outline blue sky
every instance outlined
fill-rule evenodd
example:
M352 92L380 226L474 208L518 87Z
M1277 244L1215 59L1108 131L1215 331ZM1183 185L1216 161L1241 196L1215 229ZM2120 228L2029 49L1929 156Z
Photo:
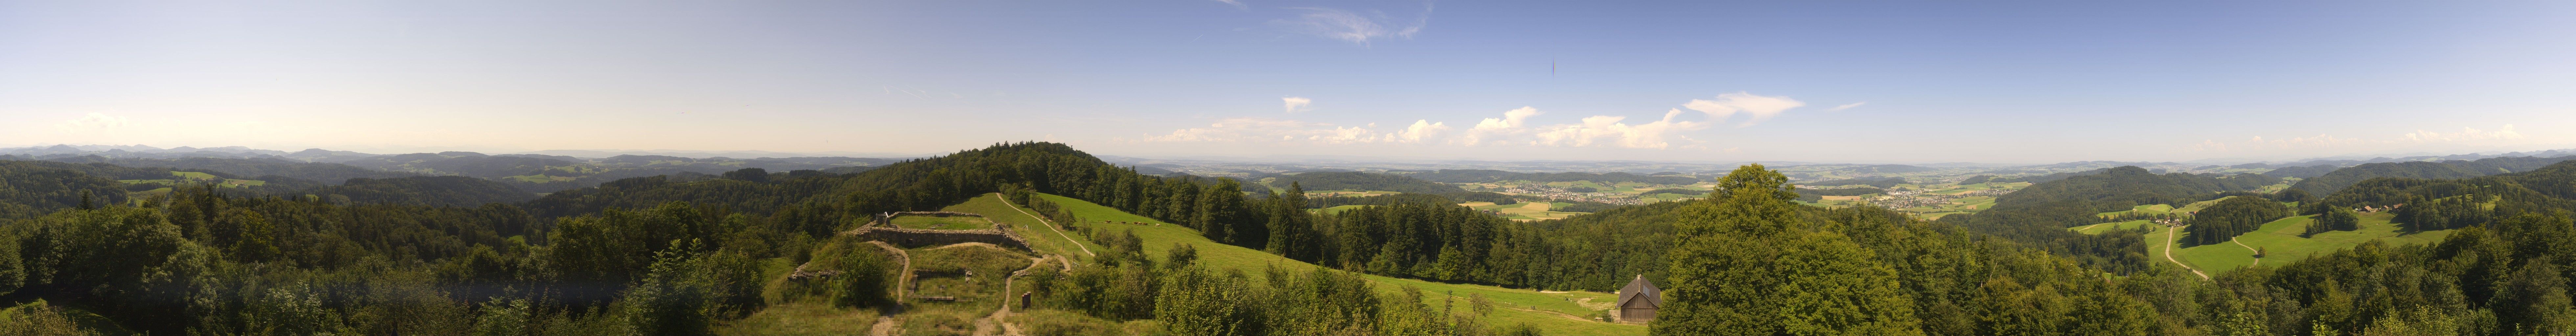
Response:
M2018 162L2109 160L2278 159L2353 154L2576 148L2576 25L2574 2L1678 2L1337 2L1241 0L1090 2L334 2L221 3L0 2L0 123L0 146L70 143L346 149L383 152L426 150L653 149L930 153L1019 140L1059 140L1102 155L1340 155L1418 158L1705 161Z

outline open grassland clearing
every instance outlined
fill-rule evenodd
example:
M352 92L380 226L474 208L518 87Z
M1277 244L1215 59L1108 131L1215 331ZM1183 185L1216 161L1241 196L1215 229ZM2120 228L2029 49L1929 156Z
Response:
M1568 316L1594 316L1607 307L1588 307L1585 303L1606 303L1615 299L1611 293L1589 292L1547 293L1533 290L1511 289L1491 286L1441 283L1370 275L1365 275L1383 293L1398 293L1401 285L1415 287L1427 293L1426 304L1440 307L1445 299L1464 307L1469 294L1482 294L1498 304L1492 315L1482 317L1487 325L1505 326L1524 323L1534 326L1549 335L1644 335L1646 326L1609 323L1577 319ZM1081 224L1087 229L1112 231L1131 230L1146 242L1142 245L1150 257L1161 258L1176 243L1188 243L1196 249L1201 263L1221 269L1230 268L1240 269L1257 284L1266 282L1263 269L1274 266L1299 271L1319 266L1241 247L1215 243L1204 238L1197 231L1178 225L1130 225L1089 222ZM1072 198L1039 194L1047 199L1067 208L1080 217L1114 221L1156 223L1161 222ZM1455 293L1453 298L1444 293Z
M1310 191L1305 192L1309 198L1320 197L1330 197L1334 196L1355 197L1396 194L1399 192L1383 191L1366 191L1354 190L1332 191Z
M992 228L992 222L983 217L961 216L943 216L907 215L894 217L890 222L896 227L918 229L957 230L968 230Z
M2193 246L2175 246L2175 258L2214 275L2241 267L2258 265L2277 266L2305 259L2315 255L2349 248L2375 239L2390 245L2422 244L2438 242L2454 230L2440 230L2409 233L2403 232L2399 225L2390 222L2393 217L2391 213L2364 213L2357 231L2332 231L2305 237L2300 236L2314 216L2294 216L2264 224L2257 230L2234 238L2234 243ZM2152 244L2167 238L2161 234L2150 234L2145 238ZM2263 258L2253 257L2258 250L2266 252ZM2175 239L2188 238L2179 233Z
M577 180L579 177L563 176L554 176L541 174L539 175L524 175L503 177L503 179L522 182L535 183L567 182Z
M1525 221L1532 220L1555 219L1565 218L1589 213L1579 212L1572 212L1552 211L1552 209L1571 205L1570 203L1532 202L1525 202L1510 204L1495 205L1485 202L1476 202L1486 204L1468 207L1480 210L1492 211L1508 219ZM1466 206L1474 203L1460 204Z
M2111 216L2132 213L2155 215L2167 214L2173 212L2175 207L2165 204L2152 204L2150 205L2142 205L2136 206L2129 210L2121 211L2102 212L2097 214L2099 216Z
M1088 241L1078 234L1048 227L1046 221L1034 216L1032 212L1004 202L997 194L987 194L956 205L945 207L942 211L950 211L983 214L987 220L1000 224L1008 224L1011 232L1027 240L1038 253L1065 256L1078 261L1091 259L1096 251L1107 251L1104 247ZM1077 215L1083 221L1099 221L1108 219Z
M2146 223L2146 221L2117 221L2117 223L2094 223L2094 226L2074 226L2074 228L2066 228L2066 231L2076 231L2076 233L2107 233L2107 231L2128 231L2128 228L2138 228L2138 226L2151 226L2151 223Z
M2226 199L2240 196L2228 196L2222 198L2188 204L2182 207L2171 210L2170 212L2177 213L2192 213L2208 207Z
M1320 214L1339 214L1346 211L1367 207L1371 205L1340 205L1319 209L1311 209L1308 211Z

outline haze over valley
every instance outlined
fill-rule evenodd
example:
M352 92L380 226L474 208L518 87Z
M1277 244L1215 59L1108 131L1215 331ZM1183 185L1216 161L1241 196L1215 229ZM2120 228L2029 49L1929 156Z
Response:
M2576 88L2576 2L1646 2L1242 0L1127 2L362 2L0 2L0 335L420 335L531 336L758 335L1419 335L1846 335L2487 336L2576 335Z

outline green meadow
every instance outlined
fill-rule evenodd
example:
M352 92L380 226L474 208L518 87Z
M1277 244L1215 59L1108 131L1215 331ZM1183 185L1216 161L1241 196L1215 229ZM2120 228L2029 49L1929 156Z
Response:
M1385 293L1397 293L1402 286L1414 287L1428 293L1426 304L1437 306L1444 300L1463 306L1470 294L1480 294L1500 305L1484 318L1489 325L1529 324L1549 335L1644 335L1647 331L1644 325L1608 323L1584 319L1609 308L1614 296L1610 293L1576 291L1559 293L1465 284L1452 284L1369 275L1363 275ZM1260 271L1267 267L1310 269L1318 266L1242 247L1216 243L1201 236L1197 231L1068 197L1040 194L1044 198L1068 209L1078 216L1089 220L1077 225L1086 229L1111 231L1130 230L1147 242L1144 246L1148 255L1160 258L1175 244L1188 243L1196 249L1201 262L1215 267L1241 269L1258 284L1266 276ZM1149 225L1111 224L1099 221L1141 222ZM1441 293L1455 293L1454 298Z
M2237 237L2230 243L2194 246L2172 245L2173 259L2213 275L2251 266L2276 266L2299 261L2319 254L2350 248L2362 243L2376 240L2391 245L2437 243L2455 230L2440 230L2408 233L2392 222L2393 213L2363 213L2358 230L2325 232L2310 236L2301 235L2314 216L2306 215L2288 217L2265 224L2255 231ZM2068 229L2087 234L2096 234L2115 230L2147 226L2154 229L2143 237L2149 247L2149 258L2160 262L2164 260L2165 247L2186 236L2179 232L2169 237L2166 233L2174 228L2148 224L2142 220L2074 227ZM2259 258L2255 257L2258 250L2267 254Z

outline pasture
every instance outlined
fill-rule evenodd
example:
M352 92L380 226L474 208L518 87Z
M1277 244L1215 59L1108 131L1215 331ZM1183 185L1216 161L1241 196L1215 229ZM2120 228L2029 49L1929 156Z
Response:
M1445 303L1465 306L1469 294L1482 294L1497 304L1492 314L1481 318L1489 325L1529 324L1550 335L1644 335L1646 326L1600 322L1580 318L1596 315L1614 299L1611 293L1577 291L1558 293L1465 284L1452 284L1370 275L1362 275L1374 283L1381 293L1398 293L1400 285L1414 287L1427 293L1426 304L1440 306ZM1065 207L1080 217L1097 220L1152 223L1164 225L1130 225L1093 222L1078 224L1087 230L1132 231L1145 241L1146 255L1160 259L1176 243L1188 243L1196 249L1201 263L1220 269L1229 268L1241 269L1257 283L1266 282L1262 269L1275 266L1295 270L1311 269L1318 266L1246 248L1212 242L1200 235L1198 231L1179 225L1173 225L1080 200L1053 195L1038 195ZM1438 293L1455 293L1454 298Z
M2306 237L2301 236L2313 216L2294 216L2267 223L2255 231L2236 237L2229 243L2195 246L2174 246L2174 258L2213 275L2249 266L2277 266L2299 261L2320 254L2350 248L2365 242L2377 240L2390 245L2424 244L2438 242L2449 235L2454 230L2441 230L2407 233L2391 221L2393 213L2362 213L2359 229L2354 231L2332 231ZM2151 247L2150 256L2161 261L2161 249L2152 247L2160 243L2171 244L2162 232L2170 228L2160 228L2145 237ZM2269 253L2261 258L2253 257L2258 249ZM2178 233L2175 239L2188 237Z
M916 229L955 230L967 230L991 228L993 222L982 217L960 216L932 216L910 215L894 217L890 222L896 227Z

